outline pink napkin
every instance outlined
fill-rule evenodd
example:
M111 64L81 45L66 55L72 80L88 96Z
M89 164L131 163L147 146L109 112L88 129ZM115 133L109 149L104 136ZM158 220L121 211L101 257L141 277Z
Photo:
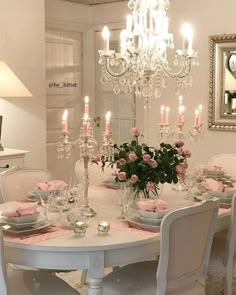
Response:
M236 183L233 183L233 187L226 187L224 188L224 192L227 192L236 191Z
M18 208L15 209L11 211L8 211L2 212L2 216L9 217L18 217L27 215L31 215L35 213L37 210L37 203L21 203L23 204L19 204Z
M222 167L214 165L215 166L204 165L200 165L200 168L204 169L202 170L213 171L221 171L222 169Z
M203 183L204 186L208 189L212 191L218 192L222 192L224 191L224 187L223 183L219 182L214 179L208 178L207 177Z
M168 208L167 203L161 200L157 199L155 200L144 200L138 201L138 207L142 210L152 212L163 212L168 210Z
M45 191L62 190L63 190L69 185L67 184L63 181L59 180L54 180L54 181L39 183L37 185L38 188Z

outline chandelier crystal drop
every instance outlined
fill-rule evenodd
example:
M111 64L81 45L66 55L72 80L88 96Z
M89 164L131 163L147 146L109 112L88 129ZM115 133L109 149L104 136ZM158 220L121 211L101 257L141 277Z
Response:
M151 96L161 97L161 88L167 87L169 78L175 79L178 92L181 88L186 88L193 83L190 74L192 65L198 64L197 53L192 49L193 33L192 28L190 24L184 24L181 31L183 38L183 48L180 50L176 50L175 58L173 62L175 70L172 70L168 62L167 51L174 48L173 34L169 34L169 21L166 13L169 7L169 0L130 0L127 5L132 12L127 18L126 29L121 31L120 36L120 52L115 52L114 50L110 50L109 45L110 33L108 27L105 26L102 33L104 42L104 46L103 50L99 50L100 57L99 62L102 67L101 83L111 83L115 95L121 92L128 94L134 91L136 97L145 97L147 101Z

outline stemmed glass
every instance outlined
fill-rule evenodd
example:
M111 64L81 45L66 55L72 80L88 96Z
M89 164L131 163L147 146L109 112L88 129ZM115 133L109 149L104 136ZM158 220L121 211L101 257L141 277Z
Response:
M73 198L73 200L76 204L78 206L80 205L82 190L82 185L79 181L78 177L76 176L72 176L70 177L69 190L69 198Z
M129 198L130 190L127 184L128 183L120 183L120 189L117 190L118 198L118 202L120 206L120 217L119 215L118 219L125 219L128 210L129 202Z
M59 218L62 217L63 210L65 209L67 204L68 204L68 193L67 189L65 190L58 190L54 191L54 194L53 199L55 207L58 209L60 216L59 214Z
M193 189L196 187L198 179L198 174L196 169L191 171L191 170L187 172L184 179L184 183L186 184L187 188L187 194L185 198L186 199L192 199L193 195Z
M40 203L43 209L44 216L49 220L50 219L48 213L50 207L51 207L53 199L52 200L53 194L54 193L50 191L49 190L47 195L45 195L45 192L40 193L39 195L40 199Z

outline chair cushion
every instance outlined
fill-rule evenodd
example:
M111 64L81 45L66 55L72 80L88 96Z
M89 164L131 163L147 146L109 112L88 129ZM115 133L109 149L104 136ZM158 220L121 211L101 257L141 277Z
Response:
M106 276L104 280L103 289L104 295L155 295L157 286L156 276L157 266L157 261L147 261L139 263L132 264L122 267ZM168 290L165 295L204 295L205 293L204 288L196 282L192 284L184 287L180 289L176 289Z
M79 292L78 292L64 281L56 276L43 271L19 271L9 270L8 274L9 282L9 291L10 289L9 295L68 295L79 295Z

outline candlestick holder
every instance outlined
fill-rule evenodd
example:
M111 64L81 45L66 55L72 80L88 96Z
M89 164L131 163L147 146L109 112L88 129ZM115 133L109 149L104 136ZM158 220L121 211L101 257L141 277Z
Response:
M83 160L84 165L83 180L82 199L82 203L81 210L84 214L85 216L89 217L93 217L96 215L96 211L89 206L88 196L89 180L89 175L88 164L92 155L94 154L95 148L97 145L97 143L93 136L93 128L89 126L88 132L84 133L84 131L83 126L80 130L80 135L78 143L79 144L80 152L80 156Z
M64 158L69 159L71 155L71 151L74 146L75 146L77 141L72 142L72 141L69 140L69 133L67 132L62 132L60 138L60 140L57 145L57 158L60 159Z
M57 159L61 159L65 157L67 159L71 156L71 152L72 148L78 145L80 150L80 156L83 161L84 166L83 177L83 181L81 206L81 210L84 214L84 215L88 217L92 217L96 215L95 209L90 208L88 198L89 176L88 165L91 157L94 153L97 146L97 143L93 135L93 128L88 124L84 127L80 127L80 132L79 139L74 141L70 141L69 136L67 132L61 134L59 143L57 145ZM88 123L89 119L85 122Z
M197 125L198 126L193 126L190 130L184 123L183 124L179 124L172 129L171 128L169 124L159 124L161 140L164 142L175 141L185 141L190 140L188 141L193 142L196 144L203 141L204 137L204 133L203 124Z
M114 141L112 139L112 133L106 134L104 131L103 136L103 140L101 148L101 154L105 161L113 162L114 160Z

